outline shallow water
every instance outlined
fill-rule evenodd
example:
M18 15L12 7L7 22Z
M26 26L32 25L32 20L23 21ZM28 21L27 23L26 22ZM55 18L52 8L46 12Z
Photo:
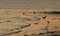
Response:
M0 0L0 9L5 9L3 10L10 9L39 9L43 10L47 9L54 10L60 10L60 0Z

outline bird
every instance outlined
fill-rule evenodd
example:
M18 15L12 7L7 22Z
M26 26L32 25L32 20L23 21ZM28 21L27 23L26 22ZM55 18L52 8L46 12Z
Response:
M23 14L24 15L25 15L24 11Z
M45 17L41 17L44 19L46 19L47 16L43 16Z
M35 11L34 14L36 13Z
M28 35L23 35L26 36L30 36Z
M51 22L47 21L48 24Z

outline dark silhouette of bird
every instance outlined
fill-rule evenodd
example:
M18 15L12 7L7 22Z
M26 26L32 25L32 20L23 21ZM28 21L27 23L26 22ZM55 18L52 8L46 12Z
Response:
M51 22L47 21L48 24Z
M45 17L41 17L44 19L46 19L47 16L43 16Z
M32 12L35 14L37 12Z
M44 33L38 33L38 35L42 35Z
M24 11L23 14L24 15L25 15Z
M26 36L30 36L28 35L23 35Z

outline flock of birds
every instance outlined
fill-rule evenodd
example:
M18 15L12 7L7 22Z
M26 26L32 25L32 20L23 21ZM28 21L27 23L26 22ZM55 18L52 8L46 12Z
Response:
M52 11L52 12L18 12L18 14L15 12L13 13L13 12L9 12L9 11L8 12L6 11L6 12L2 12L2 13L0 12L0 36L7 36L11 34L23 33L22 34L19 34L21 36L23 35L23 36L49 36L50 35L51 36L51 34L55 35L56 33L55 32L57 32L58 30L60 30L59 25L54 26L55 28L54 30L50 31L50 29L48 28L51 22L50 20L47 20L47 17L48 17L51 15L54 17L52 20L55 18L56 19L56 16L57 16L57 19L58 21L57 22L60 22L59 18L60 19L59 15L60 16L60 12L59 11ZM56 23L55 21L53 24ZM60 24L60 23L57 23L57 24ZM47 24L47 25L44 25L44 24ZM28 13L26 14L26 13ZM45 23L45 22L47 22ZM33 28L33 27L35 27ZM55 30L55 29L57 29ZM29 34L29 33L31 33ZM49 15L49 16L48 16ZM42 20L43 20L43 21ZM51 26L50 26L51 27ZM33 30L32 29L33 29ZM50 34L49 34L50 33ZM47 34L47 35L46 35ZM48 34L49 34L49 35Z

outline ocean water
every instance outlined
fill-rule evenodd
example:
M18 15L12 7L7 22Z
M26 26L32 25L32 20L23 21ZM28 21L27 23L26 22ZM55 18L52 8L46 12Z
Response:
M0 9L44 9L42 10L47 9L51 9L56 10L60 10L60 0L0 0Z

